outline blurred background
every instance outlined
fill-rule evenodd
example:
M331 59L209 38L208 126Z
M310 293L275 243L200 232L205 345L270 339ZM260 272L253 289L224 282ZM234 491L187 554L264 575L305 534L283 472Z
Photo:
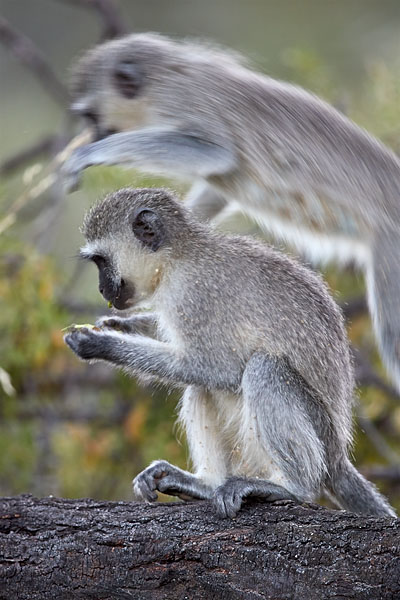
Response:
M83 496L108 499L131 499L131 478L153 459L164 458L185 468L187 456L185 442L173 428L178 395L165 390L139 387L135 382L101 364L86 366L63 345L61 329L69 324L90 322L109 311L98 293L95 266L79 264L75 258L82 240L79 229L85 210L101 195L118 187L166 184L185 192L179 183L150 179L132 171L115 168L91 168L85 173L81 190L66 197L53 174L56 155L79 129L68 116L68 67L83 50L105 38L131 31L158 31L173 35L209 38L247 54L257 68L273 76L300 84L325 98L400 153L400 1L394 0L204 0L0 0L0 253L0 495L28 492L38 495ZM358 399L355 413L356 427L354 458L359 469L378 484L400 510L400 400L382 371L363 298L363 278L350 268L343 272L330 268L324 272L335 298L342 304L349 322L349 334L357 355ZM262 236L253 224L232 216L222 227Z

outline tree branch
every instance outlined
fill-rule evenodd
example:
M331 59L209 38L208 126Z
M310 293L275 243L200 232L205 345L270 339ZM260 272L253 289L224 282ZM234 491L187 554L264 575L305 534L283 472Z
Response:
M2 17L0 17L0 42L7 47L20 62L33 71L47 91L52 95L55 100L65 108L68 102L68 92L64 86L57 77L51 67L37 47L33 43L30 39L15 29Z
M389 518L368 518L309 505L295 505L291 503L255 504L245 507L235 520L220 520L207 503L172 503L155 505L46 498L38 500L29 496L0 499L0 598L26 600L74 599L153 600L169 599L244 600L268 599L337 600L388 600L400 597L400 520Z
M102 39L111 39L122 35L126 33L126 28L114 1L112 0L61 0L63 3L72 4L90 9L94 9L99 15L103 23L103 27Z
M400 465L394 465L384 466L380 465L376 465L363 468L362 471L367 479L385 481L396 484L400 484Z
M347 302L340 303L341 308L346 320L352 319L368 312L368 306L367 301L365 295L361 295L363 296L358 296L348 300Z
M4 176L24 166L28 163L37 158L43 154L47 155L51 154L56 150L57 152L63 140L63 136L54 134L53 135L49 135L42 138L30 146L27 147L6 159L0 166L0 175Z

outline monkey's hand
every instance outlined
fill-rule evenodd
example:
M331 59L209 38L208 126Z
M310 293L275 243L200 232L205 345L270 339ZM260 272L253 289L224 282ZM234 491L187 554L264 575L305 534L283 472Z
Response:
M130 317L106 316L99 318L96 322L97 326L103 329L108 329L130 334L139 334L152 337L156 335L157 321L157 316L153 313L139 313Z
M102 331L84 328L80 328L70 332L63 337L65 342L82 360L93 360L97 359L110 360L111 346L114 346L118 343L115 339L115 335Z
M79 188L82 171L93 164L90 159L91 149L92 144L87 144L74 150L61 169L61 174L65 189L67 193L75 191Z
M159 460L153 462L149 467L136 476L132 483L133 485L133 492L136 499L149 502L153 502L157 500L157 495L156 490L165 494L178 497L184 500L201 499L209 499L212 495L212 489L204 484L196 477L192 474L178 468L163 460Z
M96 320L96 326L105 329L109 329L126 333L137 333L138 329L135 327L134 320L129 318L125 318L114 316L110 317L108 316L104 316Z
M267 480L257 479L249 479L236 477L232 477L216 489L213 498L213 504L219 516L232 518L236 516L241 507L244 500L248 497L252 497L263 498L270 502L277 500L285 499L296 500L296 497L284 488Z

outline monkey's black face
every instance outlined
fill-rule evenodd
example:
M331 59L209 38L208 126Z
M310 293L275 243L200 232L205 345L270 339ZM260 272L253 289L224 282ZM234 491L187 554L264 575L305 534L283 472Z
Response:
M85 123L93 132L93 141L99 141L109 136L126 129L120 125L110 125L113 119L113 115L114 103L111 103L112 108L105 108L104 102L99 102L98 98L101 91L93 82L88 86L88 77L86 80L74 94L75 100L72 104L71 109L74 114L83 119ZM113 67L111 71L109 85L114 94L118 97L117 104L120 99L125 100L133 100L140 96L143 88L144 75L141 67L129 58L125 58L118 61ZM92 73L90 80L95 79L95 74ZM82 94L89 96L82 98ZM119 106L116 113L120 112ZM88 90L92 93L87 94ZM97 79L101 76L98 74Z
M72 112L83 120L86 126L88 126L93 132L93 141L98 141L103 139L118 132L118 130L114 128L104 127L101 122L101 118L97 111L89 107L80 107L78 102L77 104L72 106Z
M91 259L96 265L98 269L99 279L99 291L107 301L112 303L113 306L119 310L123 310L132 306L135 294L135 287L133 283L122 278L116 279L114 272L107 260L102 256L98 255L93 255Z

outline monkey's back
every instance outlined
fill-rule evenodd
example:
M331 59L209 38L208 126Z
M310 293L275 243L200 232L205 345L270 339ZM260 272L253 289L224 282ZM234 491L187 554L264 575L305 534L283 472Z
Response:
M238 147L241 161L245 161L255 177L267 185L269 177L272 188L279 189L283 182L288 192L300 190L303 182L304 191L309 191L311 182L314 192L337 202L344 209L363 217L362 210L368 207L373 215L377 208L380 215L384 206L390 218L399 219L400 173L400 162L395 153L330 105L311 93L299 87L238 66L219 72L215 85L220 94L225 90L225 99L229 106L223 117L232 133Z
M262 243L249 238L209 233L208 242L195 244L190 251L195 256L196 272L185 268L185 260L179 270L178 280L169 283L172 290L170 308L179 314L180 326L189 345L192 337L198 345L200 339L210 363L215 365L240 364L244 366L253 353L261 351L274 356L285 357L313 391L316 397L325 404L339 430L349 437L351 428L351 411L353 388L353 374L348 341L341 312L329 294L325 285L319 276L298 262Z

